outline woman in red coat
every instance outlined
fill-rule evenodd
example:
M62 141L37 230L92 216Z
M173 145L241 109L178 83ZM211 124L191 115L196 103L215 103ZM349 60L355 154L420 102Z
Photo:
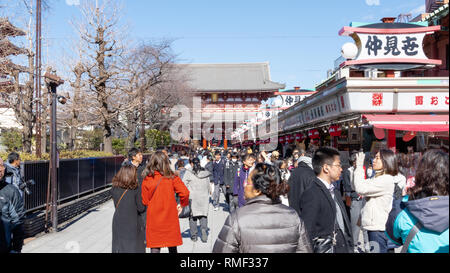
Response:
M182 245L182 240L178 216L182 208L189 205L189 191L180 178L174 174L170 167L170 162L168 156L161 152L156 152L150 159L143 173L144 179L142 186L142 203L147 206L146 233L147 248L151 248L151 253L159 253L162 247L168 247L170 253L177 253L177 246ZM177 205L174 193L178 193L180 200L180 205Z

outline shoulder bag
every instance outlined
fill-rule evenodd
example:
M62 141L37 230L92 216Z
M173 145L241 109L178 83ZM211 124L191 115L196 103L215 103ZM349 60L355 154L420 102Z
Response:
M128 190L129 189L126 189L120 198L117 204L116 205L116 209L117 209L122 199Z
M423 226L418 220L417 223L413 226L408 235L404 243L402 248L401 253L407 253L409 246L415 236Z

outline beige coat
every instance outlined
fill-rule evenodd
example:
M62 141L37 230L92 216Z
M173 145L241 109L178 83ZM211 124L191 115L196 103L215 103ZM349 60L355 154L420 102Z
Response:
M364 169L361 167L357 167L354 173L353 185L356 192L362 196L365 197L366 201L361 213L361 227L370 231L385 231L385 226L390 212L392 208L394 188L395 188L394 181L394 177L390 175L382 175L378 177L370 179L364 179Z

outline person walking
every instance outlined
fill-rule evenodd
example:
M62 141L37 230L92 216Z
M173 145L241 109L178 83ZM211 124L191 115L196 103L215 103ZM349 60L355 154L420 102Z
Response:
M214 187L213 198L212 196L213 201L214 211L218 211L220 196L220 192L223 191L225 195L224 186L224 160L222 159L220 151L216 151L215 154L215 160L213 163L213 171Z
M354 185L354 171L356 167L356 156L357 152L355 151L349 158L350 167L343 172L343 185L344 193L346 200L346 206L350 208L350 218L352 230L352 234L353 240L355 247L355 253L362 252L370 252L369 241L367 231L361 229L359 222L360 222L362 209L365 203L365 199L360 195L355 192ZM359 245L360 232L363 232L364 244L362 248Z
M131 165L124 165L114 177L112 181L112 186L111 193L115 208L112 226L112 253L145 253L145 230L142 222L139 216L147 209L142 203L141 190L138 183L137 172L135 167Z
M233 196L234 180L240 167L239 165L238 158L238 154L233 152L229 161L228 159L225 164L224 175L224 180L226 199L228 206L228 210L231 214L238 206L238 201L234 200Z
M184 176L183 182L184 181L190 193L191 207L191 216L189 217L189 221L191 240L196 242L198 238L198 232L197 221L200 221L201 237L202 242L206 243L208 236L208 220L207 220L209 208L209 186L211 173L202 168L200 164L200 160L197 158L192 159L192 170L187 170Z
M16 165L20 166L20 159L17 153L13 152L8 157L8 163L5 164L4 174L0 182L0 199L1 219L0 224L3 228L4 248L6 245L6 251L12 253L21 253L25 236L23 225L25 213L23 191L19 190L20 174L16 172L17 168ZM10 178L8 183L8 177Z
M147 206L147 212L146 235L147 248L151 248L151 253L160 253L161 247L168 247L170 253L177 253L177 246L182 245L182 240L178 216L184 207L189 206L189 191L179 177L174 174L170 167L170 163L168 158L163 152L156 152L150 159L143 174L145 176L142 187L142 203ZM180 199L180 205L177 205L175 197L176 192Z
M364 167L365 153L358 153L356 157L356 167L353 180L356 193L364 197L366 201L361 213L361 228L368 231L369 241L373 253L388 253L388 239L385 233L385 226L390 212L392 208L394 191L395 186L394 182L395 178L398 174L398 165L396 157L393 151L385 149L381 149L375 156L372 167L375 174L374 178L364 179L365 175L363 165Z
M415 186L407 190L407 195L401 200L396 201L386 223L386 233L389 239L398 245L403 245L402 252L415 253L449 253L449 154L442 151L436 150L429 150L422 157L417 168L415 178Z
M291 173L290 172L288 169L289 159L284 159L286 160L279 160L275 162L275 166L277 167L280 173L281 180L284 182L288 183ZM280 196L280 198L283 205L289 206L289 203L287 195L288 194Z
M5 230L3 222L4 221L0 221L0 254L7 253L8 253L8 245L7 241L5 237ZM2 158L0 158L0 185L5 185L4 179L5 169L4 163ZM2 209L5 204L3 204L7 201L5 200L0 196L0 220L3 219L2 214Z
M342 171L340 157L340 153L334 148L323 147L318 149L315 153L312 160L314 171L317 176L310 187L304 192L300 201L300 216L304 221L308 232L313 243L314 252L319 253L353 253L353 243L351 227L340 193L332 184L339 179Z
M280 175L276 167L266 164L257 164L249 176L245 188L245 197L247 201L246 205L235 211L235 213L229 215L213 247L213 253L305 253L312 252L305 226L303 222L292 208L282 205L279 196L285 194L289 189L287 183L281 181Z
M300 204L302 197L303 193L312 185L314 180L316 179L316 175L312 167L312 158L314 150L310 149L307 151L300 149L299 152L298 167L293 170L291 175L288 181L289 187L290 185L290 190L287 195L288 199L289 206L293 208L300 216Z
M250 173L250 169L253 167L256 160L255 156L252 154L246 154L242 159L243 163L242 167L239 169L237 175L235 176L233 190L233 198L237 198L238 202L238 206L239 208L244 206L246 202L245 200L244 191L245 185L247 181L247 179Z

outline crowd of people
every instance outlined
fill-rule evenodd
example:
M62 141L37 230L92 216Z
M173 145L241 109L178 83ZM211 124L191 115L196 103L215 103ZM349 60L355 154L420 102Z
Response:
M405 173L400 162L400 157L390 150L382 149L373 153L352 152L346 163L339 150L329 147L311 147L294 149L288 158L281 158L280 152L254 152L250 149L180 151L170 154L164 149L152 155L146 165L142 161L142 156L136 149L132 149L124 166L134 166L138 174L125 176L119 172L113 181L113 198L116 205L121 202L122 209L116 208L113 226L113 252L145 252L145 248L150 248L152 253L159 253L161 248L167 248L174 254L182 243L178 216L185 206L190 208L189 224L191 240L195 242L200 238L204 244L208 239L208 220L209 206L213 205L213 213L221 208L230 213L213 246L213 253L301 252L328 253L388 253L403 245L403 252L449 252L448 225L448 153L438 150L429 150L418 159L414 176L414 185L408 185L407 179L411 179L410 172ZM137 182L116 183L125 177ZM134 236L137 244L126 243L133 240L128 236ZM127 231L132 226L135 232ZM130 193L126 196L127 188Z
M191 240L206 243L209 237L208 218L211 205L213 214L221 208L229 214L213 246L213 253L267 253L272 252L287 253L291 252L306 253L388 253L403 245L402 252L449 253L449 207L448 153L440 150L429 150L415 160L414 175L406 168L401 156L387 149L381 149L373 153L352 152L347 163L338 150L330 147L315 147L311 145L308 149L300 148L293 150L288 158L281 158L280 152L253 151L249 149L179 151L171 154L163 149L154 153L145 161L141 152L133 148L112 181L111 193L115 208L112 226L112 253L160 253L162 248L168 248L169 253L177 253L177 247L183 244L179 219L187 210ZM19 169L20 159L16 153L11 153L6 163L0 160L0 252L20 252L23 244L24 199Z

